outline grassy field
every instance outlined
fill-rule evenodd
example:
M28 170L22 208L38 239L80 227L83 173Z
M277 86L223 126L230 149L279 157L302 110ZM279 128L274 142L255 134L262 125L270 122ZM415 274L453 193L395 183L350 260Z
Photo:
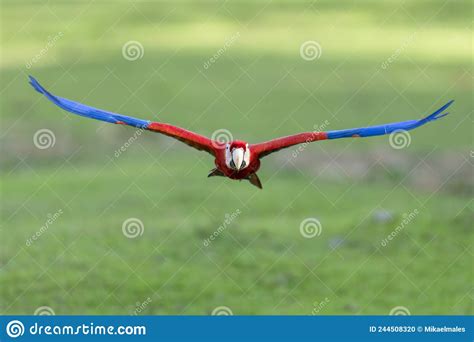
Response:
M29 2L3 1L1 7L2 31L1 81L1 148L0 313L28 314L45 305L58 314L211 314L216 308L236 314L387 314L397 306L414 314L473 314L472 147L472 34L469 2L455 1L378 2L374 1L224 3L74 2ZM305 147L303 153L290 149L265 158L259 174L264 187L262 192L246 183L205 176L213 166L213 158L166 137L69 115L44 99L27 84L29 73L57 95L127 115L175 124L211 136L217 129L227 128L235 138L256 142L321 126L331 130L415 119L428 114L452 98L456 100L448 117L412 132L410 145L401 149L392 148L387 137L325 141ZM36 148L33 136L42 128L54 134L55 145L44 149ZM310 40L320 45L319 57L309 62L300 55L300 46ZM299 227L309 217L321 222L320 234L307 238ZM124 58L122 47L135 40L143 47L141 59ZM143 224L139 237L127 238L122 226L132 218Z

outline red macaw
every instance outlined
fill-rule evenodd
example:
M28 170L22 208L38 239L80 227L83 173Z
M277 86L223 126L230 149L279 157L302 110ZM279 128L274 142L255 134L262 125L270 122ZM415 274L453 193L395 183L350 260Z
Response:
M411 130L449 114L443 112L453 101L449 102L430 115L422 119L360 128L322 132L307 132L279 138L265 142L249 145L246 141L235 140L227 143L213 140L201 135L173 125L134 118L90 107L86 105L53 95L40 85L37 80L30 76L30 84L39 92L44 95L55 104L65 110L79 115L116 124L127 125L160 133L171 137L199 150L206 151L215 157L215 168L211 170L208 176L222 176L238 180L246 179L261 190L262 186L256 172L260 169L260 159L274 152L294 145L328 139L334 139L350 137L365 137L389 134L397 130Z

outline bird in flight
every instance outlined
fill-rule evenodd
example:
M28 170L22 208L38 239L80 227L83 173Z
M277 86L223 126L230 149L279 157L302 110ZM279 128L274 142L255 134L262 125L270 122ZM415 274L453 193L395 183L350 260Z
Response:
M262 185L257 174L260 167L260 159L272 153L288 147L300 144L329 139L334 139L354 137L364 137L384 135L400 130L407 131L421 126L427 123L438 119L448 114L443 112L450 106L453 100L443 106L430 115L418 120L413 120L382 125L323 132L318 131L306 132L278 138L265 142L254 144L250 144L244 141L238 140L227 142L218 141L173 125L130 117L98 109L73 101L53 95L40 85L38 81L30 76L30 84L38 91L59 107L69 112L82 116L115 124L126 125L167 135L199 150L206 151L215 157L215 167L209 172L208 177L217 176L227 177L236 180L247 180L253 185L261 189Z

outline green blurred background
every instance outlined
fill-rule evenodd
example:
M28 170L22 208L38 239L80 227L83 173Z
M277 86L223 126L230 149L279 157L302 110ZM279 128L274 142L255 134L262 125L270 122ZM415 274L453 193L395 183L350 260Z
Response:
M44 305L57 314L208 314L222 310L236 314L388 314L391 310L422 314L473 314L472 193L472 2L464 1L176 2L98 1L1 1L1 159L2 185L0 271L0 313L31 314ZM344 139L310 144L300 154L291 149L266 157L259 173L264 189L218 177L205 178L213 163L211 156L154 133L137 135L133 128L116 126L67 114L33 91L26 80L29 73L55 94L126 115L172 123L209 136L222 127L229 130L235 138L257 142L322 126L329 130L416 119L432 112L450 99L456 99L448 117L411 132L411 143L403 149L392 149L388 136L368 139ZM36 148L33 138L41 128L54 132L55 145L45 149ZM305 239L299 225L308 217L321 221L320 235ZM141 236L126 238L121 227L129 217L144 223ZM306 41L316 41L320 48L315 60L304 60L299 50ZM136 61L124 58L123 48L132 40L143 46ZM384 246L380 243L415 210L419 213ZM207 247L203 241L218 230L218 237ZM205 64L214 54L219 57L206 68ZM115 155L126 144L125 152Z

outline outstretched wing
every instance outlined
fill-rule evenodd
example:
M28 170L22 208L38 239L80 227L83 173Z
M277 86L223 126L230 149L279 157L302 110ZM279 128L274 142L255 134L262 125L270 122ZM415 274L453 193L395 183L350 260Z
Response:
M40 85L37 80L30 76L30 84L40 93L44 95L55 104L66 111L86 117L111 123L127 125L160 133L174 138L184 143L197 149L206 151L214 155L214 148L211 139L179 127L163 123L148 121L150 120L143 120L110 112L91 107L86 105L53 95Z
M427 117L419 120L413 120L382 125L359 128L321 132L308 132L275 139L270 141L252 145L250 147L253 153L255 153L262 157L279 150L285 148L298 144L307 143L320 140L345 138L352 137L365 137L389 134L395 131L400 130L408 131L421 126L427 123L438 119L447 115L449 113L442 113L455 101L452 100Z

